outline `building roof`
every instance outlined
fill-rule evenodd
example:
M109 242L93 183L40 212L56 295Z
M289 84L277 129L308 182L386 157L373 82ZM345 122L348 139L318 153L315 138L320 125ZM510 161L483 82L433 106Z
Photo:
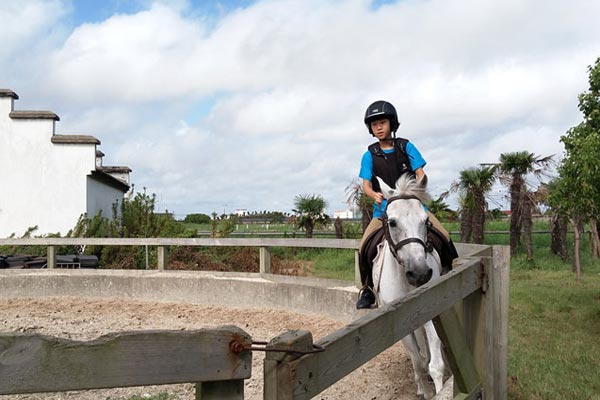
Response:
M62 135L54 134L51 139L51 142L57 144L94 144L99 145L102 143L98 139L92 136L86 135Z
M92 179L105 184L112 187L120 190L125 193L129 191L130 186L121 180L116 178L109 174L100 170L93 170L90 175Z
M52 119L58 122L60 119L57 114L50 111L25 110L24 110L20 110L16 111L11 111L8 116L13 119Z
M107 173L129 173L133 171L129 168L130 167L125 166L102 166L97 168L97 169Z
M19 99L18 95L16 93L9 89L0 89L0 97L11 97L14 99Z

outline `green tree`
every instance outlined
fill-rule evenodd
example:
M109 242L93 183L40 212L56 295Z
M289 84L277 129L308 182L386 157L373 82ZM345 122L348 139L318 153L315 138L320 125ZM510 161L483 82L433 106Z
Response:
M304 228L306 238L312 238L314 228L317 226L321 226L330 222L330 218L325 212L327 204L325 200L319 195L313 195L305 194L303 195L297 195L294 200L295 209L292 210L297 214L296 226L300 228Z
M487 210L487 197L492 188L494 182L496 178L495 166L481 166L464 169L460 173L460 177L458 182L453 183L451 190L459 191L463 197L461 215L461 241L463 236L462 229L463 229L462 220L471 220L470 229L473 243L479 244L483 244L484 236L485 219Z
M191 214L187 214L184 220L184 222L188 223L201 224L209 224L212 218L208 215L200 213L193 213Z
M559 175L551 189L549 197L549 203L557 212L567 216L573 225L575 237L574 267L578 281L581 276L580 247L580 231L578 227L585 221L589 221L592 229L594 253L597 257L599 244L597 224L597 220L600 209L600 166L598 160L600 153L600 57L593 66L588 66L589 78L589 90L579 95L579 108L582 112L584 117L582 122L569 130L560 138L565 148L564 157L558 169Z
M498 167L498 171L500 175L500 182L509 187L511 206L510 233L510 247L511 255L515 255L521 240L521 232L524 222L528 228L532 225L531 216L531 206L532 197L526 195L529 191L526 184L526 175L531 174L539 178L547 175L547 171L553 160L553 156L549 156L541 157L526 151L518 151L520 152L501 153ZM530 244L527 249L528 253L533 251L531 245L532 241L530 235L525 241ZM522 213L525 207L527 214Z
M451 221L455 221L457 216L455 211L451 209L448 204L444 202L445 197L447 196L448 192L441 194L437 199L431 199L426 205L430 212L434 214L438 219L442 220Z
M353 180L346 188L346 200L347 204L356 206L359 210L361 214L361 224L363 233L372 219L373 215L374 200L364 194L362 184L357 180Z
M183 225L174 220L173 214L168 212L160 213L155 213L156 196L147 194L145 190L137 193L133 189L125 196L122 202L113 204L113 219L102 217L100 213L90 218L84 214L79 220L75 227L69 232L68 236L75 237L117 237L130 238L153 237L186 237L194 235L191 231L186 231ZM114 246L89 246L84 250L88 254L94 254L99 257L101 266L117 266L123 268L145 268L147 264L147 257L153 258L151 263L155 264L156 250L152 249L147 253L145 248L133 246L118 247Z

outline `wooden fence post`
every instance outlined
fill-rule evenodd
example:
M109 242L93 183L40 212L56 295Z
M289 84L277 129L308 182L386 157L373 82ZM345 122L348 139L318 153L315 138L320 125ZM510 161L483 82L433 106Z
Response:
M158 270L165 271L163 270L168 269L168 246L159 245L157 249L157 255L158 267L157 265Z
M295 353L267 351L264 362L264 400L289 400L293 399L294 382L293 371L289 362L299 358L299 354ZM279 349L303 351L309 351L313 349L313 338L311 332L300 330L286 332L272 339L266 347L268 349Z
M56 268L56 246L51 245L47 247L47 267L48 269L52 269Z
M271 261L269 248L264 246L259 248L259 270L261 274L270 274L271 272Z
M355 267L354 265L355 273L355 283L356 287L360 289L361 287L362 289L363 285L361 278L359 262L359 251L357 248L355 251Z
M507 246L492 246L492 257L482 257L485 275L482 289L465 298L463 305L464 328L471 350L475 357L475 364L481 376L485 399L490 400L503 400L507 399L508 329L509 271L510 254Z
M456 395L460 394L467 398L476 398L481 391L481 381L474 363L472 355L465 338L462 326L455 308L452 307L433 319L434 324L437 332L444 345L445 354L452 371L454 379L454 392Z
M219 381L196 383L196 389L195 400L244 400L244 380L231 380L229 381Z

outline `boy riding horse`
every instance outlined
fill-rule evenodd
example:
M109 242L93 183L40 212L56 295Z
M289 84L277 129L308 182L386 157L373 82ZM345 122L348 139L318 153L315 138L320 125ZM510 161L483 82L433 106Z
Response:
M371 308L375 302L375 296L373 292L372 265L376 244L382 240L382 233L383 227L381 217L385 214L386 203L376 177L380 177L386 184L393 188L399 177L406 173L412 174L420 181L425 174L423 168L426 163L417 148L407 139L395 137L395 133L400 126L396 110L392 104L386 101L376 101L367 108L364 120L370 134L379 140L370 145L362 158L359 176L362 180L364 194L375 200L373 218L363 234L359 249L359 266L363 285L356 305L357 309ZM450 270L452 261L457 255L448 233L433 214L428 211L430 227L428 236L434 246L438 244L441 248L440 254L445 271Z

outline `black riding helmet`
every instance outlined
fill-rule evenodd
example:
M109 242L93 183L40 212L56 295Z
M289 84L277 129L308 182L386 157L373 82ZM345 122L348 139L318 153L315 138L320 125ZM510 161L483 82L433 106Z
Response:
M392 104L386 101L381 100L373 103L368 107L365 114L364 121L368 129L370 134L373 135L371 127L371 122L380 119L387 118L390 122L391 133L395 133L398 128L400 124L398 118L396 110Z

